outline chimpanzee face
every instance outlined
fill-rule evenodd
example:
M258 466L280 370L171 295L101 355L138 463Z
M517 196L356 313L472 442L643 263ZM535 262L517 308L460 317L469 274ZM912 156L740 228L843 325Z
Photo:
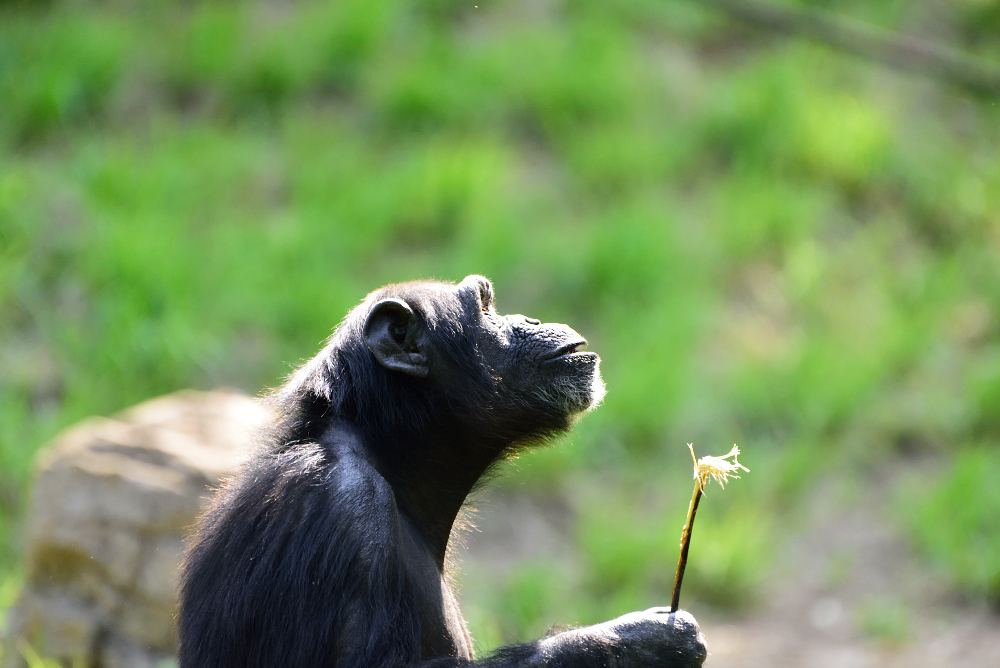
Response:
M466 278L455 288L468 320L476 323L471 329L480 355L503 392L541 401L572 415L588 410L600 402L606 392L599 371L600 359L596 353L584 351L587 341L568 325L557 323L542 323L536 319L518 314L501 315L496 312L493 286L489 280L481 276L474 275Z
M534 411L568 419L596 406L604 396L604 386L599 373L599 357L594 353L584 351L587 341L566 324L546 323L521 315L500 315L495 311L493 286L487 278L473 274L457 285L431 282L417 282L392 286L371 295L375 302L370 308L364 327L365 341L377 360L388 369L448 388L465 388L473 376L491 379L492 406L505 411Z

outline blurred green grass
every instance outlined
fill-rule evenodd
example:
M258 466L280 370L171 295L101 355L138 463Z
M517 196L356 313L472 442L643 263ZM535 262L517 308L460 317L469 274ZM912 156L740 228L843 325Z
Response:
M899 498L902 513L917 544L949 578L956 590L968 596L986 598L996 603L1000 602L1000 491L995 474L1000 468L1000 455L993 444L987 446L971 447L958 453L952 468L935 480L924 477L911 480L901 491Z
M739 442L753 474L711 502L694 547L689 595L724 610L750 603L782 516L808 488L802 477L816 462L866 475L912 456L955 457L958 477L974 443L995 449L1000 426L1000 280L1000 107L800 40L763 35L683 0L548 3L367 0L232 3L158 0L139 4L53 1L0 3L0 572L17 578L18 522L25 512L33 453L59 429L89 414L106 414L175 388L231 385L253 392L278 383L367 291L388 281L485 273L497 283L500 310L571 322L602 355L610 393L603 408L582 422L574 443L523 457L519 482L563 491L579 502L580 574L527 567L491 591L490 612L467 610L499 642L558 619L582 622L665 600L689 481L686 441L707 453ZM948 477L915 515L900 513L918 545L976 595L996 590L993 564L1000 527L987 521L939 546L957 503L973 518L994 511L990 493L953 496L966 489ZM984 57L1000 57L994 5L966 0L945 11L961 48ZM823 5L889 28L934 23L909 4L837 0ZM1000 486L1000 461L979 461L982 484Z

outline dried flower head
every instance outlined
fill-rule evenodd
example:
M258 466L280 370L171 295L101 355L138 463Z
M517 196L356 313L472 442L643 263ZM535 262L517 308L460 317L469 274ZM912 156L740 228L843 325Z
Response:
M737 458L740 453L739 449L735 444L728 454L720 457L706 456L696 459L693 449L693 444L688 443L694 463L694 478L698 480L702 491L712 477L723 487L730 477L737 478L741 477L735 473L739 468L749 473L749 470L738 462ZM732 457L732 462L727 460Z

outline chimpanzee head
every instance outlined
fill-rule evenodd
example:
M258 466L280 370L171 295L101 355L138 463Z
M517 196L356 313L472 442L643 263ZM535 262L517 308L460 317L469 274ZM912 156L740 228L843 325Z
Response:
M543 322L521 315L500 315L495 311L493 286L488 279L473 274L458 284L424 281L390 285L373 292L348 315L319 356L299 370L280 393L287 397L319 399L322 413L398 438L404 433L431 435L442 430L474 431L478 436L511 442L530 440L569 428L576 417L598 404L604 395L597 354L584 351L586 340L567 325Z
M583 352L587 341L567 325L547 323L520 315L501 316L495 311L494 291L490 280L473 274L456 286L438 283L410 283L385 289L391 296L380 295L368 309L363 330L364 341L378 363L392 372L419 379L445 393L451 389L473 390L480 399L483 390L489 390L488 405L494 410L501 408L529 411L533 409L557 413L567 419L593 407L603 396L604 389L599 373L599 357L593 352ZM480 385L488 376L489 384L473 388L467 386L469 380Z

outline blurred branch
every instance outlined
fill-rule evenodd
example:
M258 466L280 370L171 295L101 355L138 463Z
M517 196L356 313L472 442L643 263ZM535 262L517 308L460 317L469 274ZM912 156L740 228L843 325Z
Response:
M823 10L775 4L756 0L701 0L706 5L712 6L752 24L793 35L803 35L835 47L903 69L935 77L978 93L1000 96L1000 67L993 64L932 42L886 30Z

